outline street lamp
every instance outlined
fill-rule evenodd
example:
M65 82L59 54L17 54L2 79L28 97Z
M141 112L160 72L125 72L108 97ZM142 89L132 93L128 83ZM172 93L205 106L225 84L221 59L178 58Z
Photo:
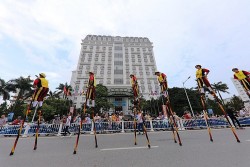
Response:
M183 83L183 87L188 101L190 108L193 116L194 118L194 113L189 99L186 89L184 85L187 80L191 78L191 76L189 76Z

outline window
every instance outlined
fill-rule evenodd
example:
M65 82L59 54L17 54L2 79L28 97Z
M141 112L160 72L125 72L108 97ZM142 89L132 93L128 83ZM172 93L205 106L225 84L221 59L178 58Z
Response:
M114 74L123 74L123 70L116 70L115 69Z
M123 65L123 61L114 61L114 65Z
M123 79L114 79L114 84L123 84Z
M116 58L123 58L123 54L121 53L115 53L114 56Z
M115 46L114 49L117 50L122 50L122 46Z

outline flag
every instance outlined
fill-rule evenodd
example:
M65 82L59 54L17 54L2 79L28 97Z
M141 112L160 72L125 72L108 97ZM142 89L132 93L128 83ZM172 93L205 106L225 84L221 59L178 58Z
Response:
M63 90L64 94L67 94L67 90L65 85Z
M71 92L69 88L67 91L67 96L71 96Z

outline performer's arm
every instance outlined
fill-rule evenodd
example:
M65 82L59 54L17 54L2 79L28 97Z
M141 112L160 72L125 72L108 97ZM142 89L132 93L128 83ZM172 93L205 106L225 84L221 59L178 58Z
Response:
M162 74L163 80L166 81L167 76L163 73Z
M210 71L207 69L202 69L205 75L205 78L209 73Z
M242 71L245 75L249 77L250 76L250 72L244 71Z
M234 76L235 77L233 78L238 80L238 78L235 74Z

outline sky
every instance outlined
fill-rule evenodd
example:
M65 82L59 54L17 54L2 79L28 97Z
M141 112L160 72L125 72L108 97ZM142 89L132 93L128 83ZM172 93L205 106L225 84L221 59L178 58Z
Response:
M167 74L170 87L182 87L184 80L186 88L196 87L195 74L195 65L200 64L205 68L210 70L208 78L212 84L221 81L228 85L230 94L223 94L223 97L229 97L238 94L231 80L234 73L230 70L234 67L249 71L250 39L250 0L21 0L0 0L0 77L6 81L22 76L26 78L29 74L33 80L36 75L42 72L46 74L52 91L61 83L69 83L71 78L72 71L76 69L77 64L80 52L81 41L87 35L103 35L137 37L148 37L153 44L153 49L158 70ZM186 80L191 75L191 79Z

